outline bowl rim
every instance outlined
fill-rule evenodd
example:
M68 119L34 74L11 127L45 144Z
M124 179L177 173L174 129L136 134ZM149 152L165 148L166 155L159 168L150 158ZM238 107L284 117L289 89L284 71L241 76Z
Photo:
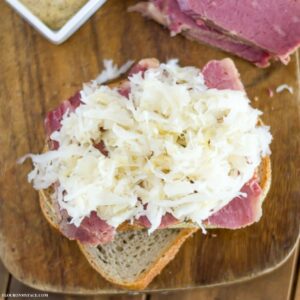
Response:
M16 12L34 27L38 31L46 38L51 42L58 45L64 42L88 20L90 16L96 12L107 0L89 0L58 30L53 30L48 26L39 18L33 14L31 10L18 0L5 0Z

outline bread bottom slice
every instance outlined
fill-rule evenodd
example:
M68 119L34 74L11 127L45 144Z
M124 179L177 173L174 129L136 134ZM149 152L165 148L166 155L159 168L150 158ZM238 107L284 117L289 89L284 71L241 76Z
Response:
M175 256L186 239L199 229L192 223L182 223L178 226L194 226L191 228L172 228L157 230L149 236L146 229L141 229L137 226L124 226L123 230L117 231L113 241L104 245L100 245L96 247L88 246L78 242L79 247L92 267L107 280L123 288L134 290L142 290L150 283ZM59 230L57 215L52 204L49 191L40 191L40 203L44 216L52 226ZM263 159L258 171L262 190L261 201L261 205L269 189L271 180L271 165L269 157ZM211 228L214 226L206 226Z
M145 230L136 230L121 232L117 233L113 242L95 247L88 246L81 243L78 243L81 250L93 268L103 276L107 280L121 287L134 290L140 290L145 288L162 270L175 256L186 239L194 233L197 229L167 229L157 230L150 235Z
M178 229L165 229L157 230L150 235L146 229L141 229L116 232L113 242L97 246L89 246L79 242L77 244L91 266L107 280L123 288L138 290L144 289L162 270L175 256L186 239L199 229L197 228ZM40 205L43 213L48 222L59 231L57 216L49 195L41 191L40 194Z

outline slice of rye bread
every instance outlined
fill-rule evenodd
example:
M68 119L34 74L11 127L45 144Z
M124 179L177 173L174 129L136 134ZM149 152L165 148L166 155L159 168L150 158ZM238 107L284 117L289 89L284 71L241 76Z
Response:
M142 290L150 283L175 256L186 239L199 229L196 225L191 222L176 224L179 228L160 229L149 235L146 230L138 226L129 225L127 222L119 227L113 242L95 247L85 245L77 241L79 247L91 266L107 280L121 287L134 290ZM49 190L39 191L40 201L40 206L45 217L52 226L59 230L57 215L51 201ZM261 203L263 202L270 186L271 180L271 167L270 158L267 157L263 159L258 171L262 190ZM214 226L206 226L211 228Z
M92 267L107 280L121 287L134 290L142 290L150 283L175 256L186 239L199 229L197 228L191 228L187 229L171 229L157 230L149 236L147 230L133 230L117 232L113 241L104 245L94 246L88 246L81 243L77 242L80 249ZM59 229L57 215L51 203L45 193L40 192L40 203L44 216L54 228Z
M77 242L79 247L91 266L107 280L121 287L134 290L142 290L150 283L175 256L186 239L199 229L196 224L189 222L177 224L172 228L164 229L160 229L149 235L146 230L139 226L133 226L126 222L120 225L113 241L107 244L94 247ZM59 230L59 226L56 212L52 204L49 190L39 191L41 209L45 217L52 226ZM266 157L262 161L258 170L258 174L260 181L260 185L262 189L261 204L264 200L271 184L271 167L270 158ZM207 226L206 227L213 228L213 226Z
M93 268L107 280L121 287L133 290L142 290L150 283L175 256L186 239L196 232L198 228L191 228L187 229L169 229L157 230L149 235L146 229L118 232L113 242L95 247L88 246L78 242L78 244L81 250Z

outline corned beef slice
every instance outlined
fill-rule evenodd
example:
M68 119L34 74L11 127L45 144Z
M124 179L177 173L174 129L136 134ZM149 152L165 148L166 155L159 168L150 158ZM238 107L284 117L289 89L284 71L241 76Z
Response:
M163 216L162 217L161 222L159 228L160 229L162 229L168 227L168 226L177 224L179 222L172 214L168 213L167 213ZM151 224L149 220L146 216L141 216L136 220L136 224L146 228L150 228L151 226Z
M289 54L296 50L300 43L300 0L278 0L274 1L266 0L244 0L240 1L232 0L173 0L178 2L182 11L194 19L201 20L211 27L212 26L221 30L228 35L259 47L271 53L283 61L287 60Z
M129 76L130 76L137 73L142 72L143 75L145 71L150 68L158 68L159 66L159 62L157 59L153 58L146 58L148 59L143 59L138 62L137 64L133 65L129 72Z
M300 0L277 0L273 2L268 0L256 1L258 0L246 0L242 1L228 0L151 0L147 2L141 2L129 9L132 11L138 11L147 16L166 26L171 30L172 34L182 33L188 37L232 53L254 63L261 67L268 67L270 58L279 59L286 64L289 60L289 56L300 44Z
M50 136L53 132L58 130L61 126L61 121L63 117L63 116L67 111L69 112L73 112L80 104L80 92L77 92L77 93L67 100L64 101L60 106L53 110L47 113L46 117L44 121L44 125L46 133L46 135L48 139L48 146L50 150L53 150L58 148L59 146L58 142L50 139Z
M221 209L209 217L205 223L214 227L219 227L231 229L235 229L247 226L259 220L262 213L262 209L260 200L261 192L262 192L261 188L255 179L251 179L247 184L245 184L241 190L241 192L246 194L246 197L242 196L234 198L231 202Z
M210 88L215 88L220 90L225 89L239 90L244 91L244 87L240 79L240 76L232 60L228 58L221 61L213 60L206 64L203 69L202 72L205 80L205 84Z
M104 244L112 241L114 237L115 232L115 228L109 225L103 220L99 218L96 212L91 212L90 216L83 219L79 227L77 227L73 224L69 223L69 217L66 211L62 210L60 213L61 217L59 225L61 232L67 237L72 240L78 240L83 243L96 246L100 244Z
M246 193L246 197L236 197L224 207L220 210L211 215L205 223L209 224L211 226L231 229L235 229L244 227L258 221L261 216L261 208L260 197L262 192L256 178L252 178L249 182L244 185L240 192ZM204 79L206 84L211 88L223 89L244 90L243 84L240 80L238 71L235 66L232 60L227 58L220 61L213 60L206 64L203 70Z
M261 190L255 178L253 178L240 190L248 195L247 196L234 199L219 211L215 213L205 222L212 226L235 229L243 227L257 221L261 215L261 205L259 201ZM94 245L103 244L112 241L116 230L99 217L96 212L91 212L90 216L84 218L80 226L76 227L74 224L70 224L70 220L66 211L59 208L58 202L56 200L53 204L57 212L60 216L59 226L63 234L70 239L75 239L87 244ZM204 80L209 88L224 89L245 90L240 80L238 72L231 59L225 59L220 61L213 60L204 66L203 70ZM48 139L52 133L60 128L63 115L67 112L72 112L81 104L80 99L80 93L76 93L73 97L65 101L57 108L48 113L45 119L45 127ZM171 213L166 213L162 218L159 228L164 228L179 222ZM138 66L134 66L130 74L141 71L145 71L148 67L155 67L156 63L152 60L143 60L142 64ZM145 227L150 227L150 223L146 216L142 216L135 222ZM50 149L55 150L59 145L50 145Z
M258 65L264 67L268 65L271 57L269 53L257 47L238 40L226 35L214 28L210 28L203 22L197 21L182 12L176 0L153 0L149 2L142 2L130 8L131 11L137 11L143 14L143 15L151 18L170 29L172 35L179 33L181 33L190 38L232 53Z
M77 93L67 100L64 101L60 106L53 110L49 112L48 113L45 119L44 125L47 137L48 136L49 137L54 131L58 130L61 126L60 122L61 122L63 116L67 111L69 112L73 112L80 104L80 92L77 92Z

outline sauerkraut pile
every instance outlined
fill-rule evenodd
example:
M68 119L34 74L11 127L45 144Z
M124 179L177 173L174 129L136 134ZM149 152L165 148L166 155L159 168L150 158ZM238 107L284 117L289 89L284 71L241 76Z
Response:
M194 67L181 67L173 60L154 69L150 69L133 75L128 78L130 92L128 98L120 94L118 90L104 85L85 86L81 92L81 105L73 112L66 112L61 123L61 129L51 134L51 139L59 143L59 148L39 155L30 155L35 168L29 175L29 180L33 181L35 189L44 189L58 183L55 195L62 209L66 209L74 224L79 226L83 218L94 211L109 224L116 227L126 220L132 220L143 215L147 216L151 224L150 232L157 229L163 216L167 211L181 221L190 220L201 226L203 221L241 194L240 190L253 176L263 157L270 154L271 135L268 127L258 125L260 111L251 107L250 102L245 93L240 91L209 89L205 84L200 70ZM103 141L109 156L103 155L94 145Z

